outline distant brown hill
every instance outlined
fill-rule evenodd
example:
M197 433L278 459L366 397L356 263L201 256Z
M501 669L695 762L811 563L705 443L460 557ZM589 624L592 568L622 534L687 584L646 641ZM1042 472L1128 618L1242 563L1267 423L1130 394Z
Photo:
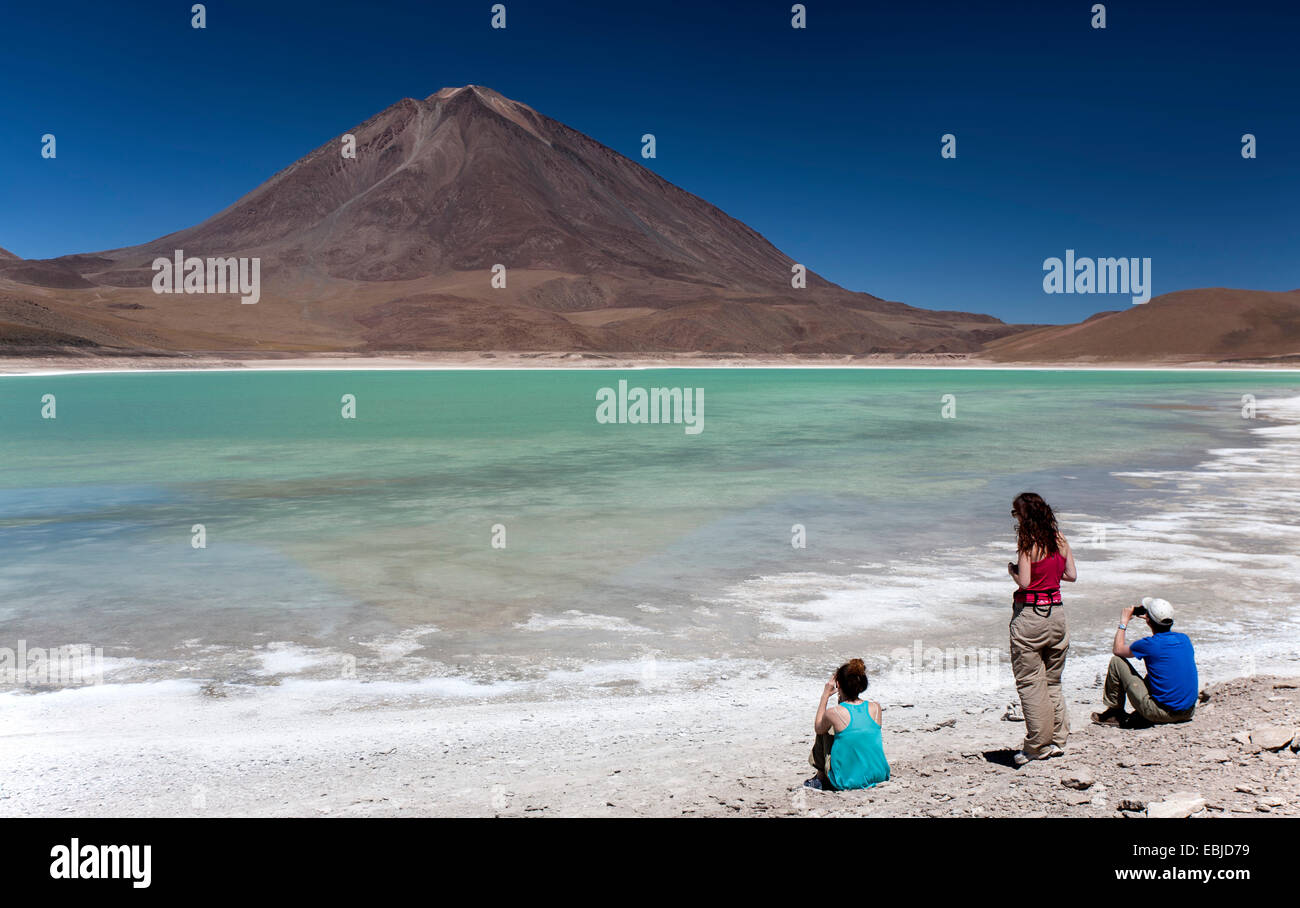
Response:
M924 310L846 290L810 272L805 290L790 288L792 260L743 223L581 133L484 87L468 86L399 102L354 128L356 159L343 159L338 138L326 143L203 223L139 246L39 261L0 257L0 344L10 348L60 344L142 351L299 351L499 350L684 351L773 353L970 352L1017 329L987 315ZM236 296L158 295L150 290L152 260L180 248L187 256L260 257L263 295L258 305L241 305ZM505 265L506 289L492 288L490 269Z
M1039 327L989 342L984 354L999 361L1155 361L1300 359L1300 290L1280 292L1208 288L1171 292L1121 311L1100 314L1076 325Z

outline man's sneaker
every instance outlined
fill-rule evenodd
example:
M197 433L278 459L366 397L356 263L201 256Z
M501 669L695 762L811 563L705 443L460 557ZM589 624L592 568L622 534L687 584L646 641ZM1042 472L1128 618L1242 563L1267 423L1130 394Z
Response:
M1121 708L1115 707L1111 707L1099 713L1093 713L1091 716L1092 722L1099 725L1111 727L1126 727L1128 714Z
M1054 758L1064 756L1065 752L1062 748L1054 744L1050 744L1041 758Z

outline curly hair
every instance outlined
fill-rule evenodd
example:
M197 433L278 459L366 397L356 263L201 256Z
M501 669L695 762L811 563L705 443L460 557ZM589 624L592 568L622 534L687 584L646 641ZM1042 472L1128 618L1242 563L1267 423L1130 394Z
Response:
M850 700L857 699L861 693L867 689L869 683L864 662L857 657L837 668L836 675L837 685L844 698Z
M1012 511L1017 520L1017 546L1019 552L1031 552L1038 550L1047 555L1059 552L1059 531L1053 510L1039 494L1024 491L1013 500Z

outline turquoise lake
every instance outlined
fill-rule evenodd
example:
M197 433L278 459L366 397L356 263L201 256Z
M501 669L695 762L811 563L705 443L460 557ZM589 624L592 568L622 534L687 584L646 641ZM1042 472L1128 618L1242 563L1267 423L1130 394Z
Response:
M1013 547L1009 500L1025 488L1047 496L1079 551L1081 582L1068 593L1082 627L1109 622L1115 596L1172 590L1193 620L1219 626L1226 599L1254 590L1250 606L1232 610L1237 630L1267 627L1270 611L1292 621L1300 579L1292 566L1297 490L1291 416L1300 376L1255 372L733 368L640 370L210 371L5 377L0 383L0 637L51 646L80 642L103 648L118 681L182 677L257 682L284 676L335 678L344 664L363 678L537 678L594 664L745 659L821 662L849 646L876 655L917 638L1002 644L1010 594L1004 567ZM622 379L630 386L703 389L703 431L692 436L679 424L600 424L596 394ZM1243 395L1258 401L1258 418L1243 418ZM43 396L54 395L55 419L42 418ZM1258 556L1251 571L1223 553ZM356 418L343 418L344 395L354 396Z

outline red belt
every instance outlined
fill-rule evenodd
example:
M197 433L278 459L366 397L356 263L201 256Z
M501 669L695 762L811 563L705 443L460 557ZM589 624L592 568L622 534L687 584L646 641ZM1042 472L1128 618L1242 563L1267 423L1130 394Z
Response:
M1016 604L1033 605L1051 605L1062 604L1062 599L1059 587L1049 590L1034 591L1028 590L1018 590L1014 595L1013 600Z

